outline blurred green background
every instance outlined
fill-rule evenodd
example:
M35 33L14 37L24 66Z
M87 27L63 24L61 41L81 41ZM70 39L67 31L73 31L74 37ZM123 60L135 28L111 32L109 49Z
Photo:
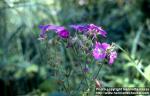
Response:
M101 81L104 86L111 87L150 87L150 46L150 0L0 0L0 91L1 89L0 96L32 95L33 94L45 94L47 89L49 93L56 88L51 87L52 81L47 80L48 76L49 78L55 69L56 64L62 64L63 56L60 49L62 49L57 46L55 41L47 47L45 42L41 42L37 39L39 35L40 31L38 26L42 24L51 24L62 25L66 26L70 24L74 24L93 23L97 25L100 25L107 31L108 35L106 41L110 43L114 42L119 45L128 52L130 56L135 60L133 61L139 64L135 65L132 61L131 62L125 53L118 49L118 57L115 63L111 66L105 65L100 73ZM74 55L70 53L68 58L70 58L68 63L73 63L72 59L71 59ZM37 91L40 90L45 90L43 91ZM47 84L51 85L46 86Z

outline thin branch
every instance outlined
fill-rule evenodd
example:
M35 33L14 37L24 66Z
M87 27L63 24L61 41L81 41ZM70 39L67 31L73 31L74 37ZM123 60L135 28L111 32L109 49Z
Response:
M94 78L95 80L99 74L101 69L103 65L103 64L102 62L101 66L100 66L98 71Z

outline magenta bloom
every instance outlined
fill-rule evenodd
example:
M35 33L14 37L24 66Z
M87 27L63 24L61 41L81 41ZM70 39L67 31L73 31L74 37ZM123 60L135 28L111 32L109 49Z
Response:
M100 34L101 35L104 37L106 37L106 33L107 35L106 31L105 31L100 27L97 26L93 24L89 24L88 27L89 25L89 31L95 31L94 35Z
M95 47L93 50L93 55L96 60L102 60L106 58L107 59L109 59L109 64L113 64L115 60L117 57L117 53L118 52L114 51L109 50L111 49L111 46L110 45L106 43L102 43L96 42Z
M87 31L87 33L95 35L93 36L96 37L96 35L100 34L101 35L104 37L106 37L106 33L107 35L106 31L105 31L100 27L97 26L93 24L89 24L85 25L71 25L71 27L80 32L84 32Z
M106 43L102 43L102 44L98 42L96 42L95 47L92 54L93 54L93 55L95 59L100 60L105 59L105 58L107 54L106 55L106 51L110 46L110 45Z
M71 25L69 26L80 32L88 31L88 26L86 25Z
M115 51L111 52L110 51L109 60L109 64L113 64L115 59L117 58L117 52Z
M58 37L64 38L68 38L69 36L69 31L67 31L64 27L60 27L56 29L56 33L60 36Z
M45 39L46 37L46 32L50 30L52 30L56 32L59 36L59 37L64 38L68 38L69 36L69 31L66 30L65 27L53 25L47 24L49 25L40 25L39 28L41 29L40 38L41 39Z

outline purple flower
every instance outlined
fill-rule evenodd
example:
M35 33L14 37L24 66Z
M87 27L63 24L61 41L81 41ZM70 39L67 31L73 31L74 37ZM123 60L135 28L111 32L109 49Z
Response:
M67 31L64 27L60 26L53 25L47 24L49 25L40 25L39 27L41 31L40 36L39 40L40 39L45 39L46 37L46 32L50 30L52 30L56 32L59 36L60 37L64 38L68 38L69 36L69 31Z
M96 42L95 47L92 54L93 54L93 55L95 59L100 60L105 59L105 58L107 54L106 55L106 51L110 46L110 45L106 43L102 43L102 44L98 42Z
M87 66L83 68L83 70L85 73L89 72L89 68Z
M70 27L75 29L76 30L80 32L88 31L88 26L86 25L70 25Z
M80 32L84 32L87 31L87 33L94 35L95 38L97 34L99 34L103 36L104 37L106 37L106 33L107 35L106 31L105 31L100 27L97 26L93 24L89 24L85 25L71 25L71 27Z
M60 36L58 37L64 38L68 38L69 36L69 31L67 31L64 27L60 27L56 29L56 33Z
M89 25L89 31L93 31L92 32L94 31L95 32L94 35L100 34L101 35L104 37L106 37L106 33L107 35L106 31L105 31L100 27L97 26L93 24L89 24L88 27Z
M44 25L40 25L39 27L41 31L39 37L40 35L40 39L42 39L46 38L46 34L45 36L48 25L42 26Z
M95 59L98 60L102 60L106 58L107 59L109 59L109 64L113 64L115 60L117 57L117 52L115 51L114 50L112 46L109 45L111 44L103 43L96 42L95 47L93 50L93 53L92 53Z
M109 60L109 64L113 64L115 59L117 58L117 52L115 51L111 52L110 51Z

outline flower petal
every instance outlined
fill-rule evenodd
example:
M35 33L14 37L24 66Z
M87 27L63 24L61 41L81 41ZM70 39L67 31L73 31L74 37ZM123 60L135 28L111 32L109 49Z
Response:
M117 57L117 53L118 52L114 51L110 53L109 60L109 64L113 64L115 60Z
M96 48L94 48L92 53L95 59L100 60L105 59L105 58L107 54L106 53L106 49L108 48L105 48L109 46L110 45L106 43L102 43L102 45L100 42L96 42L95 47Z
M46 32L49 30L53 30L57 33L58 33L59 36L63 38L68 38L69 36L69 31L67 31L64 27L60 26L47 24L48 25L40 25L39 28L41 29L40 38L41 39L45 39L46 37Z
M76 30L80 32L88 31L88 29L87 25L70 25L70 27L75 29Z

